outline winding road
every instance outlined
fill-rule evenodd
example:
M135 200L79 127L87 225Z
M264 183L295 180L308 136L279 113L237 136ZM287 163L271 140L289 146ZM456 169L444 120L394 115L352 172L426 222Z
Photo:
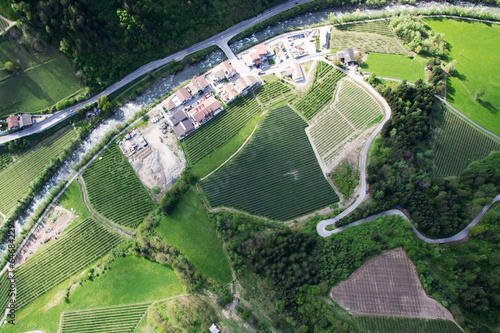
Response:
M266 20L282 12L292 8L298 5L313 1L314 0L291 0L274 7L252 18L242 21L223 31L201 42L195 44L183 50L170 55L162 59L155 60L141 67L105 89L104 91L94 96L89 99L62 110L24 130L2 136L0 136L0 145L2 145L16 139L45 131L72 116L76 114L76 110L83 107L88 104L96 102L99 97L103 95L108 95L123 87L133 81L149 72L159 68L174 60L179 61L188 55L202 50L213 45L217 45L222 48L228 57L233 57L237 59L227 45L228 41L233 37L258 23ZM249 70L243 68L243 73Z

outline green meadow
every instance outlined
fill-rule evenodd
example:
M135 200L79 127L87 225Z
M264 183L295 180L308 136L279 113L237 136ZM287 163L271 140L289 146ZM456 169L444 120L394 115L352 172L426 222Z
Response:
M418 55L413 59L405 56L388 54L370 53L365 61L361 66L363 70L371 73L375 73L375 75L380 76L395 78L406 80L409 82L413 82L424 78L424 74L426 59Z
M447 61L457 60L456 68L458 76L449 78L447 89L447 101L464 114L483 127L495 133L500 135L500 26L496 24L489 24L464 20L440 19L426 19L426 22L434 31L445 34L445 40L450 43L451 49ZM478 100L473 97L476 91L482 88L485 92L484 96Z
M15 326L8 325L3 329L7 332L23 332L35 330L41 330L45 332L57 332L61 311L96 308L147 302L151 302L184 293L185 289L172 269L139 257L128 256L117 259L106 273L93 281L89 281L78 287L70 294L69 301L65 302L64 297L69 280L62 283L17 312Z
M180 200L173 212L162 220L155 231L170 244L182 250L190 261L204 274L222 283L229 283L232 279L231 273L228 262L222 247L222 242L217 236L209 221L207 214L202 205L200 199L194 189L190 189Z

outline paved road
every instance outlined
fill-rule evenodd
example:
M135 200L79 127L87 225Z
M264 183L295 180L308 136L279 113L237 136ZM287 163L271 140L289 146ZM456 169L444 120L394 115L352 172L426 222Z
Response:
M147 73L163 66L174 60L179 61L188 55L206 48L213 45L226 45L231 38L256 24L276 15L297 5L313 1L313 0L291 0L272 8L257 16L241 22L205 40L173 54L161 59L153 61L141 67L110 86L105 90L89 99L60 111L48 118L31 126L31 127L18 132L6 135L0 137L0 145L4 144L13 140L19 138L42 132L54 126L75 114L78 108L82 108L87 104L96 102L99 97L103 95L108 95Z
M445 238L436 239L432 239L424 236L412 225L411 226L414 232L418 238L428 243L433 244L438 244L447 243L455 241L459 241L464 239L468 236L470 228L477 225L482 218L487 212L492 205L496 202L500 201L500 195L497 195L493 200L491 204L485 205L482 210L464 229L453 236ZM349 224L338 228L331 231L332 234L340 232L344 230L348 227L359 225L365 222L371 221L380 216L385 216L398 215L405 219L411 223L407 216L401 211L396 209L385 211L380 213L355 222Z

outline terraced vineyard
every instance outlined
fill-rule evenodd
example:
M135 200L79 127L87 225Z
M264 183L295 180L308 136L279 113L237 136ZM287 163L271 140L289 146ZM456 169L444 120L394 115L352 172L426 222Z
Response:
M263 78L266 83L259 87L255 92L255 94L259 101L264 104L286 94L290 92L291 88L283 83L278 79L270 75ZM267 82L265 81L270 80Z
M311 119L328 104L332 101L336 85L339 80L346 76L343 72L333 69L325 73L325 69L320 66L315 73L315 81L305 95L297 100L295 104L296 109L303 113L307 119Z
M362 33L336 30L334 29L331 36L330 44L330 48L334 50L341 50L345 48L351 48L358 51L369 52L394 54L405 55L408 53L401 44L397 43L396 38L384 36L376 33Z
M188 159L194 164L237 134L244 126L246 122L256 115L261 113L262 111L255 98L251 95L247 95L246 97L238 99L229 107L204 125L199 128L183 140L184 145Z
M23 197L28 191L31 183L41 174L52 159L58 156L71 141L76 138L76 134L69 125L63 130L56 133L31 149L27 152L21 155L16 157L16 161L8 164L7 167L0 171L0 211L7 215L12 208L16 205L17 201Z
M141 319L144 315L150 303L143 303L129 305L76 311L64 312L62 316L61 333L80 333L133 332L138 325Z
M53 244L34 256L24 263L20 265L16 272L16 286L17 290L16 301L17 308L19 309L26 305L69 277L81 270L116 246L122 239L117 235L110 232L92 219L87 219L82 222L65 233Z
M417 319L419 318L389 317L359 317L355 320L363 327L365 333L391 333L395 332L416 333L426 333L430 332L437 333L458 333L462 332L455 323L447 320Z
M202 187L211 206L228 206L238 208L256 214L279 220L286 220L316 210L339 200L337 196L324 177L303 128L308 125L294 112L287 106L269 111L253 138L240 154L219 171L201 183Z
M351 23L343 24L335 26L336 29L343 31L359 32L368 33L374 33L388 37L394 37L394 34L388 26L386 20L376 20L372 21L363 22L355 23Z
M129 163L122 153L117 145L112 144L101 154L102 160L96 160L83 172L83 177L86 185L89 198L92 205L97 211L107 218L118 224L128 227L135 227L143 221L143 220L153 208L153 202Z
M332 161L340 154L343 144L348 140L352 140L361 133L370 125L382 118L383 114L383 110L380 104L364 89L359 85L351 80L345 79L340 82L336 97L334 104L313 118L309 130L312 140L322 160L329 166Z
M444 113L438 136L435 142L435 169L434 174L437 176L449 176L458 174L465 169L473 161L486 157L491 151L500 149L500 144L470 124L452 111L446 109Z

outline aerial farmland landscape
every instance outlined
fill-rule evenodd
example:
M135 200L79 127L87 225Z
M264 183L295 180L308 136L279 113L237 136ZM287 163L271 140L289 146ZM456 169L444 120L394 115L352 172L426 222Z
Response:
M59 333L247 332L500 333L500 3L489 0L452 2L397 1L263 0L118 1L0 0L0 117L0 332Z

